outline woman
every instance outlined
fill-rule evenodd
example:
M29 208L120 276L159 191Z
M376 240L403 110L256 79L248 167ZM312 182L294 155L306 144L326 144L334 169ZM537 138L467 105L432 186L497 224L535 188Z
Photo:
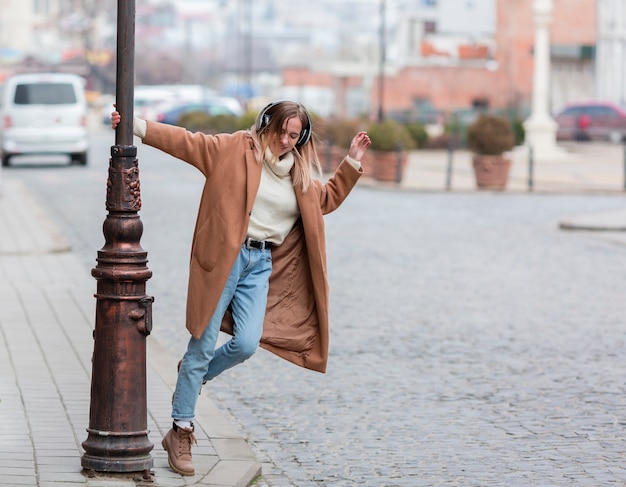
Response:
M182 128L138 119L134 119L134 133L147 144L197 167L206 177L193 237L185 323L192 336L180 365L172 408L173 426L162 441L171 469L183 475L194 475L191 451L195 405L203 383L249 358L259 345L296 364L321 372L325 372L328 348L328 292L323 215L333 211L342 203L363 173L360 162L371 141L365 132L356 133L347 156L335 173L325 184L311 177L313 165L319 169L310 116L301 104L291 101L277 101L261 110L252 129L231 134L209 135L189 132ZM232 335L231 340L214 350L220 329ZM118 112L112 112L112 127L116 127L122 118Z

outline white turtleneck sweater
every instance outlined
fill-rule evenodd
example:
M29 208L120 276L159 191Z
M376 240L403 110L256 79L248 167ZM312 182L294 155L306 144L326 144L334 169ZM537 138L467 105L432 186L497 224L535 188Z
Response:
M248 230L248 236L256 240L266 240L278 245L282 243L300 215L290 172L294 164L294 157L292 153L288 153L280 160L267 148L264 158L259 187L251 212Z
M248 236L256 240L268 241L278 245L282 243L293 226L300 214L290 172L294 163L294 156L291 152L279 159L268 148L265 154L259 187L252 209L248 230ZM142 139L146 136L147 124L145 120L134 118L134 134ZM360 162L353 159L348 156L346 160L358 170L361 166Z
M296 221L300 214L290 172L294 163L294 155L290 152L279 159L267 148L264 159L259 188L252 209L248 230L248 236L256 240L265 240L280 245L284 240ZM353 159L348 156L346 160L358 170L361 166L360 162Z

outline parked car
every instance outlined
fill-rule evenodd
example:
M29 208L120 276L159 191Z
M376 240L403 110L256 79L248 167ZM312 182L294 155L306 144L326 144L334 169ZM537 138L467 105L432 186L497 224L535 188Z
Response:
M558 124L557 139L562 140L608 140L614 142L626 141L626 107L611 102L597 101L571 103L556 115L555 120Z
M232 105L231 101L218 97L202 102L192 102L180 103L172 105L158 114L156 120L162 123L176 125L181 116L187 113L196 112L203 112L211 116L222 115L227 115L238 116L242 115L243 111Z
M86 81L78 75L58 73L15 74L4 82L0 104L0 151L2 166L8 166L11 158L18 155L43 154L69 154L72 163L87 165L88 138L87 123L87 106L84 87Z
M161 107L170 105L183 101L174 90L156 85L152 86L141 85L134 88L134 116L147 120L155 120L158 113Z

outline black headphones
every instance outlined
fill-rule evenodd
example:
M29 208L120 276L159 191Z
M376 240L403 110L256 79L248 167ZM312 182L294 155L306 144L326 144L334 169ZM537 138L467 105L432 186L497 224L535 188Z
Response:
M298 149L304 145L310 140L312 132L312 121L308 112L301 104L294 102L300 107L302 108L306 116L308 126L303 128L295 145ZM257 124L256 128L258 134L269 124L271 117L267 112L276 105L289 100L280 100L268 104L259 114L257 118Z

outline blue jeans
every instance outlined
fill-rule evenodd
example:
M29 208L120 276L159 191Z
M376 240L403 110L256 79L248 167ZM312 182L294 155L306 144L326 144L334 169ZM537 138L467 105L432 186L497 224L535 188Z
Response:
M177 420L190 420L194 418L195 406L203 381L212 379L227 369L241 363L253 355L258 347L262 333L268 293L269 279L272 269L271 250L248 249L243 245L227 281L214 314L200 339L190 338L187 349L181 364L173 400L172 417ZM230 305L234 322L233 335L230 340L215 350L221 323L225 313Z

